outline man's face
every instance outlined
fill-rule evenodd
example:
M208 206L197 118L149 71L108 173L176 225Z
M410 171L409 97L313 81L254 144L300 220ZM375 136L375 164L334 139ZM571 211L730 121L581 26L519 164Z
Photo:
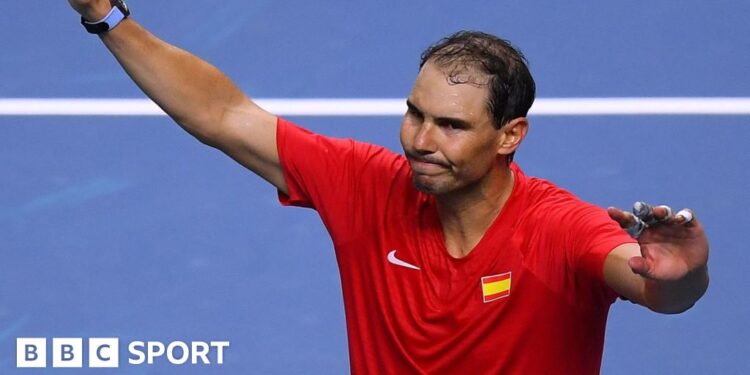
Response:
M429 62L422 67L407 101L408 109L403 118L400 137L403 149L413 171L413 180L417 189L424 192L439 195L459 190L485 181L498 159L498 148L501 132L493 126L492 117L487 108L488 91L487 78L482 74L467 70L464 77L457 77L463 83L457 84L447 78L448 70Z

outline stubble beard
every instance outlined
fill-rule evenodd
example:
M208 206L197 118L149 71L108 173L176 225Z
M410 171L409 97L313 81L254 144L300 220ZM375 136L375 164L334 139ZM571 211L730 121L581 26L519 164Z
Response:
M435 181L427 183L420 181L418 175L414 174L412 177L412 182L414 187L419 191L423 193L428 194L435 196L439 196L455 191L456 187L452 186L444 181Z

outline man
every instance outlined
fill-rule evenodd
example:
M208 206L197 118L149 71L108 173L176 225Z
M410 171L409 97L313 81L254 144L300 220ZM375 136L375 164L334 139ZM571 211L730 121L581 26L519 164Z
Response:
M68 0L83 17L86 28L99 35L134 81L183 128L201 141L219 149L275 186L283 204L316 208L333 239L342 280L352 373L515 374L590 374L599 372L608 307L618 295L658 312L675 313L689 309L707 289L708 244L700 224L689 209L673 214L667 206L636 205L638 216L611 208L606 213L546 181L526 176L511 159L527 133L527 113L534 99L534 83L523 56L504 40L477 32L461 32L446 38L425 52L400 130L405 157L371 145L312 134L259 108L218 70L194 56L155 38L131 19L122 3L113 8L108 0ZM620 228L627 228L637 241Z

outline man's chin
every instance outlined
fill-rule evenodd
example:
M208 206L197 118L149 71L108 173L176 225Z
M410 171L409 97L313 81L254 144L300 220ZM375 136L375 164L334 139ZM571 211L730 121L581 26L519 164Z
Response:
M415 188L419 191L423 193L434 195L438 195L443 194L445 189L441 189L441 187L439 184L427 182L428 181L423 181L419 178L417 176L413 176L412 181Z

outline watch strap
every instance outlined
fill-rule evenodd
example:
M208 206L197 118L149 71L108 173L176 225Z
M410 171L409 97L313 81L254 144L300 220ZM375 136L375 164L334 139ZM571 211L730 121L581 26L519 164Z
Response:
M113 29L123 20L129 16L122 12L118 6L114 6L108 14L102 19L96 22L90 22L86 21L82 16L81 18L81 22L88 32L94 34L100 34L108 31Z

